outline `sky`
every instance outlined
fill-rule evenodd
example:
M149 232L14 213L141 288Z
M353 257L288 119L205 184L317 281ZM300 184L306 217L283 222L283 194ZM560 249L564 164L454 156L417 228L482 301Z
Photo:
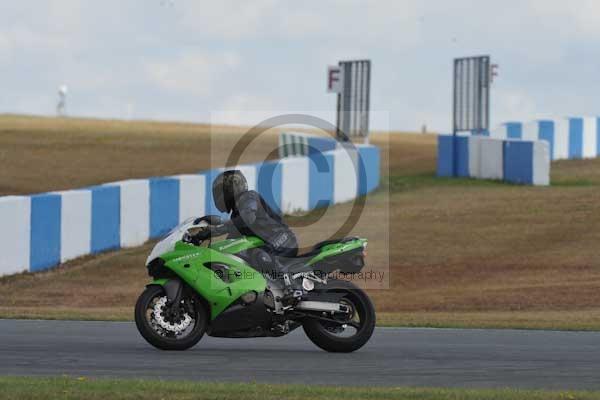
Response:
M74 116L247 124L249 112L314 112L333 120L336 95L326 93L326 69L340 60L372 59L371 109L387 117L372 122L375 129L419 130L424 123L429 130L448 132L451 127L452 60L456 57L486 54L500 67L491 92L491 126L510 120L524 121L538 118L573 115L598 115L600 84L600 1L590 0L419 1L389 0L368 1L338 0L281 1L267 0L239 1L162 0L18 0L0 2L0 113L55 114L59 85L68 85L67 113Z

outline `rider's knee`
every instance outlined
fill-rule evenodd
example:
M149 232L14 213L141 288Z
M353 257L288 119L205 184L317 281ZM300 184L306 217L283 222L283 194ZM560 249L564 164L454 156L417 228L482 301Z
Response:
M262 249L258 248L254 250L252 256L252 265L261 270L261 272L266 273L272 274L276 271L275 262L273 258L269 253Z

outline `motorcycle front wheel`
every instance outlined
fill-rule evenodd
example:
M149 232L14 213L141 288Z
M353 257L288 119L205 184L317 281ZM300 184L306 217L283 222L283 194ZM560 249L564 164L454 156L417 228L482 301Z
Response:
M331 290L337 292L344 292L339 302L344 304L351 310L349 314L344 316L333 316L327 320L315 318L307 318L303 323L303 329L310 340L319 347L329 352L352 352L364 346L372 336L375 327L376 319L375 311L371 301L365 292L358 288L352 289L337 289Z
M184 297L177 308L167 306L167 298L164 289L160 286L153 285L146 288L144 292L139 297L135 307L135 320L138 331L146 341L155 347L164 350L185 350L194 346L203 337L208 325L208 314L203 304L194 298Z

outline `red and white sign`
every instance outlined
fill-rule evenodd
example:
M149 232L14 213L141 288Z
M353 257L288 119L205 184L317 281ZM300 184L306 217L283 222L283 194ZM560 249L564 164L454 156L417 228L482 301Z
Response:
M328 66L327 73L327 93L342 93L343 84L342 86L343 79L343 74L341 68L338 66Z

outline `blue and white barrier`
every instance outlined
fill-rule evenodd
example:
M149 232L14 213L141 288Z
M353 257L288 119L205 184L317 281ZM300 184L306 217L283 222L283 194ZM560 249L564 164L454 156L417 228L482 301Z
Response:
M503 124L491 131L491 137L499 139L532 140L543 140L549 143L552 160L592 158L600 157L600 130L599 117L571 117L532 121L527 123L515 122L508 122Z
M504 159L503 172L505 181L522 184L535 185L549 185L550 181L550 154L548 142L542 141L527 141L509 140L504 142Z
M547 141L503 140L479 136L461 136L439 135L438 140L438 164L437 175L443 177L449 177L453 176L502 180L513 183L533 185L549 185L550 179L550 148Z
M334 138L303 133L289 132L282 132L279 137L279 157L282 158L293 156L309 156L313 154L334 150L338 147L338 141Z
M2 224L0 231L0 276L22 272L44 270L80 256L140 245L150 239L159 237L188 217L217 213L212 198L212 182L223 169L215 169L197 174L128 180L80 189L25 196L12 196L0 197L0 220ZM379 185L380 150L374 146L358 145L355 150L339 149L314 153L306 157L295 157L255 164L238 166L248 180L249 188L260 192L270 205L286 213L305 211L318 207L348 201L372 191Z

